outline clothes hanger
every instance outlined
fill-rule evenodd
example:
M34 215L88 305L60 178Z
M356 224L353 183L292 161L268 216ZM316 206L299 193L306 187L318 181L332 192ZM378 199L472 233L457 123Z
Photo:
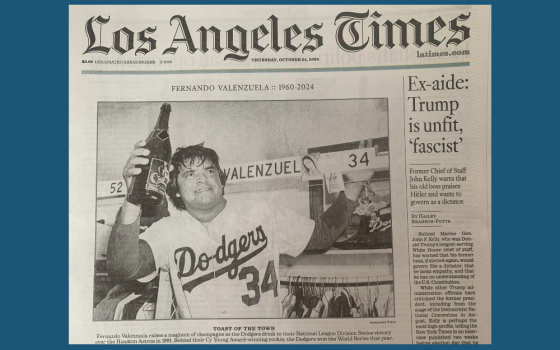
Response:
M349 277L346 278L347 282L347 286L348 290L347 290L349 297L348 296L349 302L349 306L350 308L354 308L354 306L353 304L356 304L356 299L354 295L352 294L352 290L349 281ZM353 303L352 302L353 300Z
M356 303L358 308L360 307L361 301L358 285L358 277L356 277L356 285L355 289L356 293Z
M368 275L368 318L371 313L372 307L371 289L370 282L370 278Z
M338 278L336 277L333 278L334 282L334 293L335 297L338 297L340 292L340 289L338 283Z
M377 317L379 317L379 310L376 305L379 295L379 277L380 276L376 275L377 279L376 285L376 289L373 304L374 316ZM377 315L374 314L377 313Z
M292 295L291 292L291 276L288 276L288 287L287 285L288 292L286 296L284 298L282 302L282 307L284 312L285 307L284 306L284 304L285 302L291 300Z
M313 277L312 279L313 287L312 291L313 297L317 297L318 294L317 289L317 277Z
M342 296L342 292L344 291L344 277L341 277L340 280L340 285L338 287L339 295Z

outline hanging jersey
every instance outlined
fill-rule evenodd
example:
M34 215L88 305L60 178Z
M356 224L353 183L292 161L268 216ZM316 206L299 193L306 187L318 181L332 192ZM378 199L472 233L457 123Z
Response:
M165 218L154 224L141 236L151 247L157 267L163 267L169 271L180 318L280 318L282 314L281 300L278 295L279 283L279 254L298 256L305 248L312 234L315 222L288 209L262 201L229 201L223 211L206 226L195 219L186 211L181 211L180 215Z

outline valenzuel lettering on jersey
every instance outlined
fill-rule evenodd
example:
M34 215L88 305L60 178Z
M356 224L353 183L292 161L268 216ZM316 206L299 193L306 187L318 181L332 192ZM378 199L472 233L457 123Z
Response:
M231 240L226 246L225 235L222 235L222 242L216 250L215 254L210 257L204 252L197 256L193 249L189 247L182 247L177 249L174 254L176 263L179 269L178 276L180 278L192 276L197 270L206 271L210 264L210 260L214 259L219 264L225 263L231 260L229 264L216 270L192 280L183 285L183 290L190 292L197 286L207 281L217 278L227 271L229 279L233 279L237 277L239 266L256 256L267 247L268 240L262 226L258 226L255 230L239 237L239 242L235 239ZM240 258L241 254L250 250L252 244L256 249L252 252ZM185 268L187 263L190 263L188 270Z

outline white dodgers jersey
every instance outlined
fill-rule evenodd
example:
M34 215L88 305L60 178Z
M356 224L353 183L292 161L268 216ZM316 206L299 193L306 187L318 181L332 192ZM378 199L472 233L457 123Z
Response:
M298 256L307 245L314 228L314 221L290 210L264 201L228 201L223 211L206 227L184 210L177 216L165 218L154 224L139 237L150 245L158 268L163 267L169 269L173 290L177 303L180 318L281 318L281 302L279 295L279 254Z

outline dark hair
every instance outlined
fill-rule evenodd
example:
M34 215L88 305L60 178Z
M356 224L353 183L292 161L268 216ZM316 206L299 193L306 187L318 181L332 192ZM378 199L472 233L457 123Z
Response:
M167 187L167 193L171 201L176 208L186 210L186 207L181 198L176 196L179 191L177 183L177 177L182 167L192 167L198 160L198 165L203 163L208 158L217 169L222 187L222 195L225 193L224 188L227 180L227 176L221 168L219 164L219 158L217 154L213 149L207 148L201 145L193 145L195 146L182 147L178 148L172 157L171 162L174 168L170 175L170 181Z
M317 170L318 170L316 165L313 159L309 156L305 155L304 157L303 155L302 162L303 166L305 167L308 173L309 173L310 169L305 165L304 160L307 159L311 160Z

